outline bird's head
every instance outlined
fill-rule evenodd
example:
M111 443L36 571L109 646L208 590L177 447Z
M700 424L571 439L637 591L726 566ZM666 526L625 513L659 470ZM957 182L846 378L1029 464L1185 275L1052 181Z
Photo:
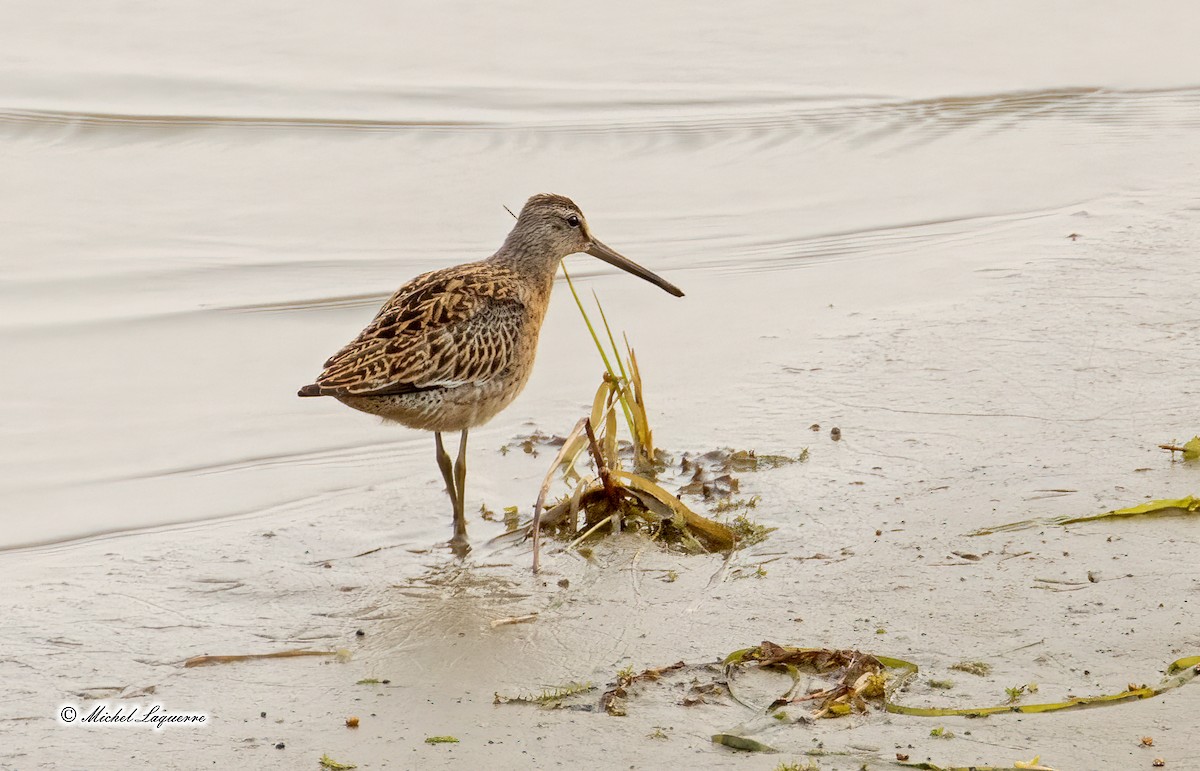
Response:
M683 297L683 292L657 275L617 253L594 237L580 208L569 197L553 194L538 194L529 198L517 218L517 222L505 243L504 251L513 257L539 262L554 270L561 259L574 253L586 253L653 283L673 295Z

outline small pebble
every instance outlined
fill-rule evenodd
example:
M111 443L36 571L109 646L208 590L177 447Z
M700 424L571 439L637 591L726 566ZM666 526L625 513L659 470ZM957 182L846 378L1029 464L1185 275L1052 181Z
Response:
M356 637L361 637L365 636L365 631L361 629L357 629L355 633Z
M359 718L354 716L348 717L345 721L345 725L349 728L355 728L359 727Z
M569 579L565 578L561 578L557 583L559 587L564 589L568 588L570 584Z
M267 713L264 711L263 710L260 714L261 719L262 718L266 718L267 717Z
M841 437L841 432L840 428L835 426L831 429L830 436L833 441L839 441Z
M276 750L281 750L285 748L285 743L283 742L278 742L275 746Z

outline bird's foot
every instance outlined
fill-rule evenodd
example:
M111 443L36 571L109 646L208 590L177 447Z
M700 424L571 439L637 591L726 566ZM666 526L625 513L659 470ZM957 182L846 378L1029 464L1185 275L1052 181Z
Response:
M465 558L471 550L471 546L464 533L463 535L456 534L448 543L449 548L456 557L461 560Z

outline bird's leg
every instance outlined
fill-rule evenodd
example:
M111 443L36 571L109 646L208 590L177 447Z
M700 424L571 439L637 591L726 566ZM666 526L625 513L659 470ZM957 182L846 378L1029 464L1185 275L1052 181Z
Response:
M440 432L435 432L436 452L437 462L445 480L447 492L451 500L455 515L457 521L458 503L456 487L450 458L444 448L442 437Z
M463 429L461 433L459 451L453 470L456 491L455 495L454 534L451 540L451 548L462 557L470 548L467 537L465 511L466 452L468 429Z

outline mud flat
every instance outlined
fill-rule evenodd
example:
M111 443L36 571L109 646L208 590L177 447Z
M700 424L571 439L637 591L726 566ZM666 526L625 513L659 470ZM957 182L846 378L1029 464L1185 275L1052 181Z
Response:
M690 15L688 35L673 4L639 7L635 26L598 14L585 41L567 5L541 15L535 41L499 56L494 41L525 35L516 9L480 10L470 19L381 2L368 20L318 6L157 10L113 0L76 9L70 23L31 5L0 69L0 149L5 157L0 402L0 768L318 767L322 758L363 768L763 768L814 761L823 769L893 768L898 754L946 767L1040 761L1055 769L1190 767L1200 685L1098 709L976 718L869 713L802 722L754 720L778 694L772 681L747 677L739 702L719 687L689 699L728 653L762 643L859 650L920 665L899 702L920 708L1049 703L1157 684L1171 661L1200 654L1196 516L1145 517L967 535L1002 523L1096 513L1200 493L1200 468L1157 448L1200 434L1200 306L1196 301L1200 139L1192 5L1070 10L1016 2L1001 12L895 4L867 28L849 6L766 5ZM594 543L586 555L549 548L535 577L528 545L487 546L503 524L472 516L473 557L461 566L435 545L449 536L449 512L428 437L294 396L327 354L354 334L395 287L418 272L485 256L509 228L508 206L546 189L575 197L607 242L685 289L680 302L580 257L568 260L581 290L600 294L609 318L637 347L657 444L676 457L729 447L808 460L738 476L737 498L772 535L732 556L677 554L631 533ZM550 457L520 451L519 436L566 433L588 407L601 370L569 295L557 289L527 392L473 438L468 509L530 513ZM207 714L204 725L62 724L63 706L89 712L99 702ZM621 718L599 707L619 676L685 663L685 667L628 687ZM771 756L712 743L713 734L739 734L780 750ZM590 685L551 709L511 699ZM229 660L302 649L329 655ZM951 668L966 661L990 665L983 675Z
M803 272L823 296L800 324L766 325L778 298L751 281L739 283L746 309L716 331L730 351L753 387L732 390L676 346L654 351L653 393L664 394L659 439L670 448L676 427L767 450L810 449L807 463L741 476L742 494L762 496L753 514L776 533L733 558L675 555L635 535L604 541L589 559L549 551L543 574L530 575L528 547L480 548L465 566L427 548L445 528L446 506L430 475L223 520L5 553L0 563L6 591L6 764L16 768L70 766L86 746L90 767L121 767L132 761L188 767L197 752L219 764L311 766L323 755L362 767L639 767L648 760L706 767L766 768L818 746L854 755L819 759L822 768L851 768L899 753L945 765L1006 764L1038 754L1054 768L1141 767L1159 755L1184 768L1190 753L1186 718L1200 703L1200 689L1185 687L1148 701L1066 714L931 719L873 713L774 729L768 740L783 756L753 757L710 743L710 738L751 716L728 698L683 707L681 684L648 684L629 696L626 716L494 702L494 694L526 694L582 681L606 688L621 669L710 662L760 641L862 650L912 660L923 668L904 699L920 705L968 706L1004 703L1006 687L1038 683L1028 702L1121 691L1127 682L1156 682L1167 662L1200 650L1193 622L1195 523L1185 518L1120 520L967 538L978 527L1037 516L1095 512L1196 489L1198 471L1155 448L1190 420L1197 387L1186 363L1200 363L1189 277L1194 275L1195 222L1181 203L1126 200L1087 213L1055 212L1011 230L1007 245L936 270L961 291L891 291L913 267L883 260L867 275L856 261L833 262ZM61 726L54 716L59 705L103 698L210 714L206 727ZM487 501L526 504L546 457L486 451ZM344 657L282 659L183 667L188 657L300 649L347 650ZM724 384L733 407L717 421L705 404ZM985 660L992 671L982 678L949 669L960 660ZM500 525L476 520L476 537L497 533ZM534 613L529 623L493 626L493 621ZM454 736L458 743L426 744L434 736ZM951 680L951 690L930 688L929 680ZM421 470L424 452L403 460ZM937 726L956 738L930 737Z

